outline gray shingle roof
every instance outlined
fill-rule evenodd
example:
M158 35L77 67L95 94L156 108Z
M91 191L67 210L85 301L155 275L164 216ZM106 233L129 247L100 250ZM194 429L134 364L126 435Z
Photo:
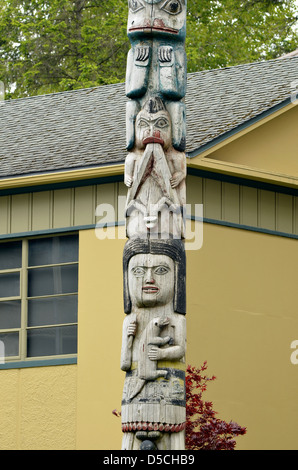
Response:
M125 106L126 100L123 83L105 86L0 102L0 177L13 176L75 168L89 167L123 162L125 158ZM292 57L188 74L188 89L186 98L187 110L187 152L193 152L231 130L290 98L291 84L298 79L298 57Z

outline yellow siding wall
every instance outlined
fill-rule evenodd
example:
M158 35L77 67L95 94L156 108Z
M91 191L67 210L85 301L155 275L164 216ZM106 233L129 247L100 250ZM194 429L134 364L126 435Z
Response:
M297 392L297 367L290 362L290 343L297 338L298 321L296 300L298 253L296 240L204 223L204 243L200 251L187 251L187 363L198 366L207 360L209 375L217 375L217 380L210 384L206 398L213 400L215 410L219 412L219 417L228 421L233 419L248 429L247 435L238 439L238 449L298 449L296 428L298 417ZM112 415L112 410L120 407L124 375L120 370L120 355L122 324L124 317L122 302L122 272L121 259L124 240L98 241L93 230L80 232L80 257L79 346L77 420L77 449L119 449L121 444L120 420Z
M208 397L213 400L220 417L228 421L232 419L247 427L247 435L238 439L238 449L298 449L297 433L298 411L297 397L298 383L298 366L291 363L291 341L298 339L297 286L298 241L259 233L204 224L204 244L200 251L189 252L187 275L188 314L187 318L188 332L188 349L187 362L197 366L207 359L209 375L216 375L217 380L209 385Z
M114 222L115 220L124 221L124 212L123 199L126 193L126 189L123 183L110 183L99 185L94 185L48 191L43 191L7 196L0 196L0 236L36 231L74 227L90 226L100 222L100 218L96 214L96 207L100 204L110 204L115 210L115 217L105 215L105 221ZM204 217L215 220L282 232L298 235L298 197L290 195L212 179L189 175L187 179L187 202L190 206L188 213L195 216L195 204L204 204Z
M298 197L283 193L225 182L194 176L188 176L187 185L187 203L191 205L191 211L193 216L195 204L203 204L204 208L204 217L210 219L262 229L275 231L298 235Z
M122 325L124 318L122 296L122 256L125 240L109 239L102 241L97 238L95 230L80 231L79 297L78 364L77 434L77 448L85 450L107 449L116 450L121 448L121 423L119 418L115 417L111 412L115 409L121 410L121 399L124 376L120 368L120 360ZM124 227L115 232L124 236ZM108 229L109 236L113 236L113 229Z
M0 371L1 396L0 417L0 450L74 450L76 443L76 394L77 388L76 383L77 369L76 365L40 367L4 370Z
M59 189L48 191L40 191L31 193L17 194L6 196L0 196L0 235L24 233L25 232L64 228L88 225L93 225L99 221L96 215L96 208L98 204L111 204L115 209L116 220L124 220L124 213L123 204L118 204L118 197L126 195L124 183L106 183L108 184L86 186L73 188Z
M297 367L290 362L290 343L297 339L298 323L296 300L298 255L297 240L205 223L203 248L187 252L187 318L188 340L187 363L198 366L207 360L209 373L218 377L209 387L207 397L212 400L220 418L236 421L249 429L247 435L238 439L238 449L298 449L296 425L298 419L297 390ZM2 396L0 410L0 449L119 449L121 445L120 419L113 416L112 409L121 409L121 399L124 376L120 369L120 356L122 325L124 317L122 299L122 253L125 240L124 226L116 230L116 239L99 240L95 228L80 231L78 365L0 370L0 379ZM117 183L103 185L1 197L0 201L2 234L7 233L91 224L96 223L95 206L101 202L115 204L119 194L123 194L123 186ZM291 196L192 176L188 178L188 203L204 203L204 217L297 234L298 224L297 199ZM117 217L121 218L122 208L118 207ZM113 236L113 227L106 231Z

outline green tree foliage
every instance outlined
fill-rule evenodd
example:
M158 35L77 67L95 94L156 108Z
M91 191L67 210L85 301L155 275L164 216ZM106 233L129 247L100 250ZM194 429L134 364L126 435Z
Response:
M130 46L126 34L127 10L127 0L0 0L0 79L5 83L7 96L13 98L88 87L125 81L126 57ZM188 22L186 47L187 51L189 72L213 68L223 67L265 59L275 58L298 47L295 27L297 22L295 0L280 1L276 0L188 0Z
M4 82L9 91L13 83L15 89L11 97L27 96L94 86L122 81L125 75L126 61L129 44L126 34L127 8L127 2L122 0L0 0L0 52L1 56L0 77Z
M220 1L214 0L188 0L188 31L187 38L188 72L200 70L231 66L251 62L276 58L285 53L295 50L298 46L298 38L296 29L298 14L295 0L282 1L278 0L224 0Z

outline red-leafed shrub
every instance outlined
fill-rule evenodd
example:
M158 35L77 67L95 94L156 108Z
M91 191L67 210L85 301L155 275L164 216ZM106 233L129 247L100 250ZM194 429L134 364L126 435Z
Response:
M204 401L202 397L204 391L206 391L208 382L215 380L216 376L208 377L205 373L207 366L207 362L203 362L205 363L199 368L188 366L186 372L186 437L185 442L187 450L234 450L236 445L235 437L246 433L246 428L239 425L232 421L228 423L216 417L216 413L213 409L213 403L209 401Z

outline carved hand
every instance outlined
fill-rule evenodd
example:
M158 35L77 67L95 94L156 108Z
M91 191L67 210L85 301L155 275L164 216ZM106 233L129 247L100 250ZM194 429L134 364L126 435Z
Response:
M124 182L127 187L131 187L133 183L133 178L130 176L125 176Z
M162 350L159 350L161 349L155 346L153 346L149 349L148 354L148 356L151 361L156 361L162 359Z
M171 186L173 188L177 187L184 178L184 174L181 172L175 172L170 180Z
M132 322L128 325L127 330L127 335L130 336L135 336L137 327L137 323L135 321L133 322Z
M160 349L157 345L156 347L157 343L160 346L167 344L172 345L174 342L173 338L169 336L168 336L161 338L157 338L161 341L155 343L150 347L148 351L148 355L149 359L153 361L166 358L165 357L165 353L163 352L166 350Z

